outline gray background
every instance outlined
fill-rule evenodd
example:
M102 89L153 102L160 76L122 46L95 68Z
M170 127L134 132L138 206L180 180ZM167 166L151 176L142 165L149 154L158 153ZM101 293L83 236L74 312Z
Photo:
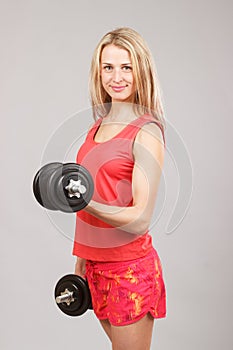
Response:
M89 312L79 318L69 318L59 312L54 303L53 290L55 283L62 275L73 271L75 259L71 254L74 216L61 215L53 219L35 202L31 189L33 176L47 155L46 147L57 129L76 112L89 109L87 82L90 59L97 42L106 32L119 26L131 26L145 37L155 58L163 91L167 120L174 125L188 150L193 170L193 191L191 203L183 220L171 234L166 234L166 227L174 205L179 186L177 170L168 154L164 169L167 197L162 214L152 230L155 245L162 261L167 289L167 300L168 314L166 319L155 321L152 349L203 350L231 349L233 345L232 338L232 168L230 153L232 146L232 101L230 93L232 89L232 2L211 0L143 1L53 1L12 1L0 1L1 63L0 67L1 101L1 246L1 271L0 346L2 350L13 350L17 348L26 350L78 348L93 349L109 349L109 343L94 316ZM91 115L87 113L87 121L80 118L84 129L92 122ZM72 160L76 152L65 149L66 159ZM60 155L54 146L54 159ZM67 229L58 230L64 221ZM82 134L77 124L77 138ZM167 140L172 152L172 141Z

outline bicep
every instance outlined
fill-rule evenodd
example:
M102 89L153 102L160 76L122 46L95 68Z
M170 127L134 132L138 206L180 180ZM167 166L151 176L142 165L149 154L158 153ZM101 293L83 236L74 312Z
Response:
M133 173L132 183L133 201L133 205L139 208L141 212L145 217L147 221L149 221L153 212L157 193L161 176L164 158L164 147L162 133L159 127L153 123L145 125L139 132L134 143L133 151L135 162Z

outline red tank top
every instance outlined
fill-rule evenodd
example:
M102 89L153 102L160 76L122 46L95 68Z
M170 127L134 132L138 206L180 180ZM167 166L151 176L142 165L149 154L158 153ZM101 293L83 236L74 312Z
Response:
M154 122L160 127L153 116L143 115L130 123L114 137L106 142L98 143L94 140L97 131L101 123L101 119L98 119L89 132L84 143L79 150L76 161L88 169L94 181L95 187L92 200L105 204L121 207L132 206L133 201L132 194L132 174L134 165L133 154L133 143L138 132L144 124ZM83 210L76 213L76 223L75 236L72 254L89 260L100 261L123 261L138 258L146 255L152 247L152 238L148 231L139 236L119 229L101 221Z

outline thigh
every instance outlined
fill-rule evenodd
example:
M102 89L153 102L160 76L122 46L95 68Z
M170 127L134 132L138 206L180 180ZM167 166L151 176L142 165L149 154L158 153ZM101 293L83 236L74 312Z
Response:
M106 320L99 320L102 327L110 340L111 342L111 325L108 319L104 319Z
M134 323L124 326L111 326L112 350L150 350L152 335L154 320L149 313L138 321Z

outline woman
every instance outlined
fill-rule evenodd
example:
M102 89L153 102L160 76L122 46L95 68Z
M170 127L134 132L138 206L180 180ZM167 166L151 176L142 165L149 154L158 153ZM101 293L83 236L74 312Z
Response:
M160 259L152 244L152 239L148 231L154 207L163 165L164 153L164 130L163 111L158 82L150 52L141 36L131 28L120 28L106 34L99 43L93 55L90 74L90 93L95 121L77 155L77 163L81 164L89 170L94 180L95 188L93 198L84 210L77 213L75 238L73 253L77 258L75 273L87 278L91 293L94 312L112 343L112 350L146 350L150 349L154 319L166 317L166 295Z

